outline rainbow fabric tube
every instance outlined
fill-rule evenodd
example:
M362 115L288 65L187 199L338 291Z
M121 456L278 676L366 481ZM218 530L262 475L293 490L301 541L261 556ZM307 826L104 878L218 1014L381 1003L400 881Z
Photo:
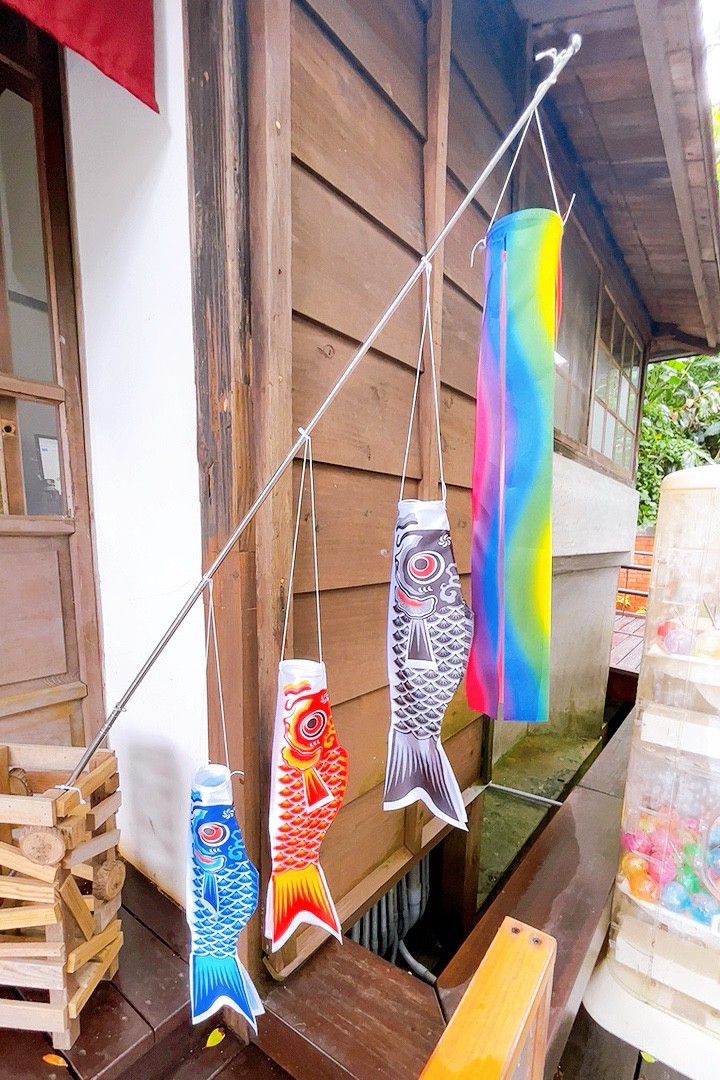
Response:
M468 704L491 717L528 722L547 721L549 712L550 611L552 570L551 523L554 370L554 353L559 304L561 217L548 209L527 209L502 217L489 229L486 251L486 293L478 365L476 426L473 475L472 598L474 633L466 681Z

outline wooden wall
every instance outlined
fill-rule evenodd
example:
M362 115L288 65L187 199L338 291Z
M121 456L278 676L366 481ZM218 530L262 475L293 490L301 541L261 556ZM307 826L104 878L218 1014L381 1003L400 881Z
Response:
M258 485L274 469L381 313L488 160L529 92L526 33L508 4L459 0L257 0L247 6L251 292L253 464ZM382 793L389 714L385 645L390 555L421 320L421 289L417 289L404 303L314 433L323 639L331 702L340 738L351 754L347 798L323 845L321 858L344 925L350 925L433 844L448 833L423 809L383 813ZM497 169L433 262L434 337L441 380L441 415L449 514L458 565L468 597L471 471L476 368L483 293L482 255L470 269L470 250L485 233L509 162ZM262 788L245 796L245 825L254 836L264 833L266 784L293 512L300 474L296 461L292 483L282 483L257 517L255 545L259 684L259 726L247 712L244 724L245 767L257 766ZM483 721L467 710L462 689L448 711L443 733L448 753L471 806L471 826L477 830L481 801L472 802L482 770ZM310 535L305 510L293 599L293 655L317 656ZM412 440L406 494L436 497L438 476L432 436L429 377L422 376L418 427ZM542 188L540 158L530 149L505 197L501 212L522 204L523 188ZM271 962L279 974L287 974L321 942L322 932L304 929Z

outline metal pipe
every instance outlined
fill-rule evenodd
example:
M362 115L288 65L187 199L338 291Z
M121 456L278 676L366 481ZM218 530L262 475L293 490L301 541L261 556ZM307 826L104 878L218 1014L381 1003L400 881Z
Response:
M262 506L305 443L306 436L311 434L384 328L423 273L425 268L474 198L519 132L543 99L566 65L581 47L582 41L580 34L570 34L566 48L560 51L540 54L537 59L551 54L553 66L546 78L540 82L532 98L455 211L448 220L388 307L377 321L313 416L305 425L303 431L257 496L208 569L193 590L134 678L94 737L67 781L67 786L72 785L106 737L116 720L138 688L255 515Z
M499 791L545 805L559 807L564 804L560 801L543 796L534 793L497 784L491 781L486 787L485 790L489 789Z
M425 981L431 984L435 984L437 980L436 976L424 965L417 960L409 951L403 939L398 942L398 951L405 962L414 974Z

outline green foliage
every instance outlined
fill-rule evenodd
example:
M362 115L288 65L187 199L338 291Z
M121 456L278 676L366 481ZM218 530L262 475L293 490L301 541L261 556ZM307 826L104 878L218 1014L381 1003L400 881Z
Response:
M688 360L673 360L651 364L648 371L640 430L638 470L636 485L640 496L638 525L648 525L655 521L661 481L665 476L674 471L720 460L720 357L701 357Z

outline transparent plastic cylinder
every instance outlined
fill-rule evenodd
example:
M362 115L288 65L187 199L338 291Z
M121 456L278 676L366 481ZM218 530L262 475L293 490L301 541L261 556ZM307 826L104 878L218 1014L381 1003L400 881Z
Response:
M676 472L662 482L635 722L624 800L620 860L613 907L610 965L614 975L637 996L720 1036L720 465Z

